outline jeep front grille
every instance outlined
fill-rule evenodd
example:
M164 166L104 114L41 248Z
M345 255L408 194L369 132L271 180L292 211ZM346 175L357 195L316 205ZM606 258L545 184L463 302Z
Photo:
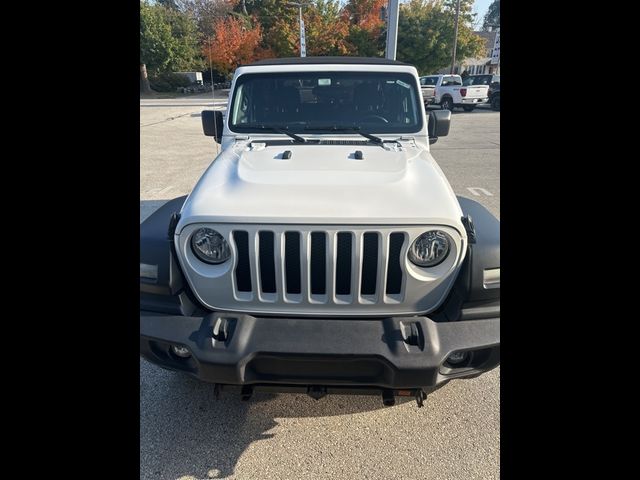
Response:
M180 263L192 290L201 303L212 310L258 314L325 316L374 315L378 316L425 313L438 306L449 292L465 251L464 241L456 229L440 225L454 240L450 256L441 265L428 269L417 268L407 260L407 251L411 242L430 227L422 225L398 226L354 225L265 225L220 223L205 225L219 231L230 244L232 255L228 262L212 265L203 263L193 254L189 238L202 224L189 224L177 237Z
M232 234L237 256L234 273L235 279L235 289L239 299L248 298L245 293L254 293L261 301L270 302L281 300L293 303L349 303L363 301L370 303L384 302L386 296L393 296L389 300L397 302L402 300L402 273L400 257L405 237L404 232L352 231L277 231L258 229L251 232L244 230L233 230Z

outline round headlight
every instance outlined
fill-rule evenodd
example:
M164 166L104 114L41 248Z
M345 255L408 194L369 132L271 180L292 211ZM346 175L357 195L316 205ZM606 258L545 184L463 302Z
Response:
M219 264L224 262L230 258L231 253L229 245L222 235L213 229L204 227L199 229L194 232L191 238L191 246L194 253L201 261L211 264Z
M412 263L421 267L432 267L437 265L445 260L449 253L452 241L450 236L445 232L438 230L434 230L423 233L414 241L409 249L408 256Z

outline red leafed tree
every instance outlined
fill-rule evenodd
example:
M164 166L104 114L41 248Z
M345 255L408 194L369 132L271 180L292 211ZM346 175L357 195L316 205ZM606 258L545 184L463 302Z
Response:
M384 21L381 17L381 10L383 7L387 7L388 0L350 0L345 7L345 11L349 16L352 23L365 30L371 31L384 26Z
M252 26L242 19L230 16L214 21L214 34L212 38L205 41L203 45L203 53L206 58L211 60L212 66L220 72L228 76L238 65L252 62L272 55L269 50L259 47L262 39L262 30L260 24L254 21Z

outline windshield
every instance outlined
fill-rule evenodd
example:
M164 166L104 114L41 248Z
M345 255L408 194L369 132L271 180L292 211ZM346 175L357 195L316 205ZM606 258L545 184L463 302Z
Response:
M408 73L332 72L289 72L285 73L246 74L238 77L230 109L229 129L239 132L264 132L266 127L277 127L291 132L326 133L328 129L348 133L347 127L355 128L364 132L383 133L414 133L422 129L422 112L415 77Z

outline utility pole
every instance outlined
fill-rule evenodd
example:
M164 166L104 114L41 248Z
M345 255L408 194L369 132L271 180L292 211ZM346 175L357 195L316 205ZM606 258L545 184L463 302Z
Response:
M454 74L455 65L456 61L457 39L458 35L458 25L460 8L460 4L461 0L457 0L456 13L455 13L454 36L454 42L453 47L452 62L450 74Z
M299 11L300 40L300 57L306 57L306 46L305 29L303 20L302 15L302 7L309 5L306 3L291 2L287 2L287 5L294 6L298 7Z
M387 27L386 50L386 59L396 60L397 42L398 23L399 11L399 0L389 0L387 12Z

